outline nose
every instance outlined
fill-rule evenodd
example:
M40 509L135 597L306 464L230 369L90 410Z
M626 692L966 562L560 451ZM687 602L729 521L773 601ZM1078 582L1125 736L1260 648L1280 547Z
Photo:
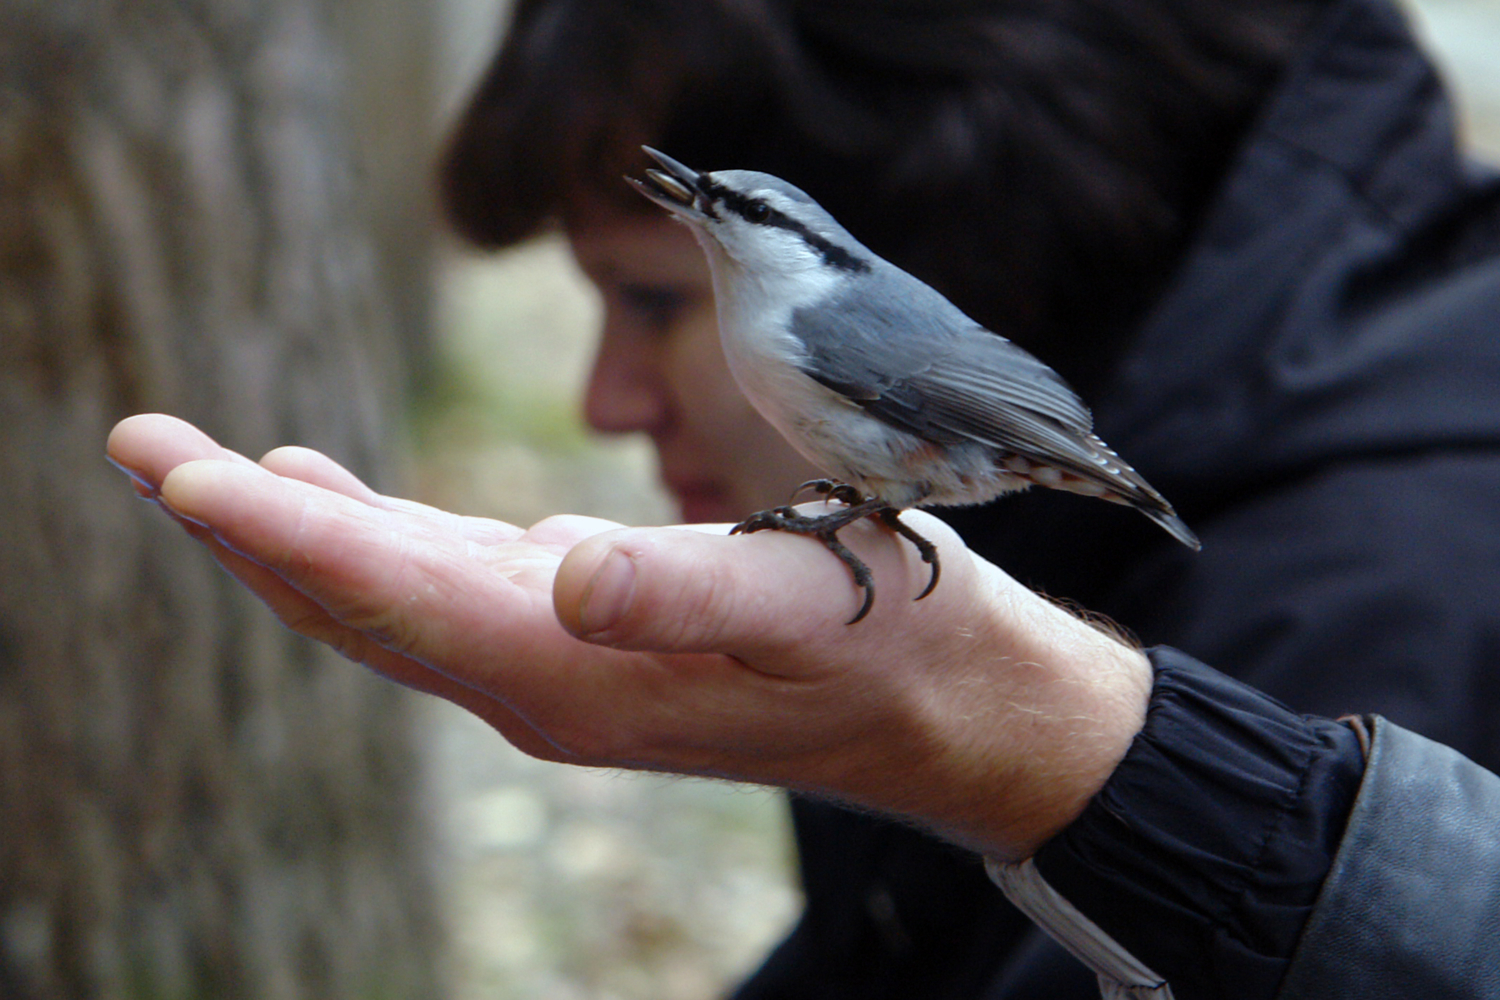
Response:
M659 432L670 423L672 408L670 394L661 368L660 347L648 338L630 336L620 332L606 320L596 352L585 395L584 416L590 427L602 433Z

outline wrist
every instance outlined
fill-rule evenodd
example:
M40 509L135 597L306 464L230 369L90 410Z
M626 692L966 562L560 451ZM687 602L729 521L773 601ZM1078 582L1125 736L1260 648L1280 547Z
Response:
M996 571L994 598L985 603L984 627L975 630L975 655L960 683L950 685L933 700L932 725L942 776L931 784L943 797L926 807L944 835L999 861L1015 861L1029 856L1074 821L1109 779L1144 724L1153 681L1152 667L1145 655L1053 603L1025 589Z

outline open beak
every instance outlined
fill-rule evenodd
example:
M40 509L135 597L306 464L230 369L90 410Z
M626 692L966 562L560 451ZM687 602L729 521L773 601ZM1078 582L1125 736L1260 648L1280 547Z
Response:
M642 195L686 221L704 220L706 200L698 186L700 173L648 146L641 146L644 151L661 166L662 170L647 168L645 180L627 176L626 180Z

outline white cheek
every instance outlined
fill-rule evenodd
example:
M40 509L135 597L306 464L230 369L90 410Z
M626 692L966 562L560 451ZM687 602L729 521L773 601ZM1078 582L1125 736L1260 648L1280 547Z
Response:
M741 386L757 405L775 400L792 380L806 380L799 367L806 357L803 343L789 331L790 318L798 308L824 299L831 292L832 282L818 270L795 275L746 273L733 265L735 273L726 268L723 281L716 272L715 287L722 343L730 369Z

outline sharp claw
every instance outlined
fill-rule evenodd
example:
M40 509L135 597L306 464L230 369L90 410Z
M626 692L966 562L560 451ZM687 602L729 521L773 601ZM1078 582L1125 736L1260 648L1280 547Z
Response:
M874 497L867 497L852 485L831 479L821 478L804 482L792 494L792 501L805 492L810 490L828 499L843 503L847 506L855 506Z
M814 479L806 481L799 485L791 495L790 502L795 503L798 496L810 490L825 496L832 487L832 481L827 479Z
M917 549L923 561L931 566L931 574L928 584L914 600L921 600L933 592L939 580L941 567L936 548L930 541L900 520L898 511L888 508L880 512L882 522L906 539Z
M848 567L856 585L865 591L864 601L857 614L845 624L852 625L864 619L873 607L875 592L872 574L866 565L836 537L838 531L861 518L878 517L882 523L909 541L932 570L927 587L914 599L921 600L933 592L940 578L940 565L935 545L900 520L899 511L878 498L866 498L850 485L828 480L815 480L803 485L797 492L810 488L847 505L843 510L816 516L803 515L788 505L757 512L733 527L730 534L751 533L762 530L780 530L815 537Z
M761 530L779 530L798 531L794 522L802 517L792 507L784 506L756 512L730 529L730 534L751 533Z
M855 584L866 592L863 603L858 613L845 624L852 625L862 620L872 608L875 596L875 587L873 581L873 575L866 564L861 560L839 540L832 531L825 535L816 535L829 550L844 562L851 572Z
M929 582L925 588L914 600L919 601L931 594L937 585L940 577L940 563L934 558L931 562L932 570Z
M862 606L853 618L846 622L846 626L850 626L863 620L872 608L874 599L874 589L873 585L867 584L865 587L865 597Z

